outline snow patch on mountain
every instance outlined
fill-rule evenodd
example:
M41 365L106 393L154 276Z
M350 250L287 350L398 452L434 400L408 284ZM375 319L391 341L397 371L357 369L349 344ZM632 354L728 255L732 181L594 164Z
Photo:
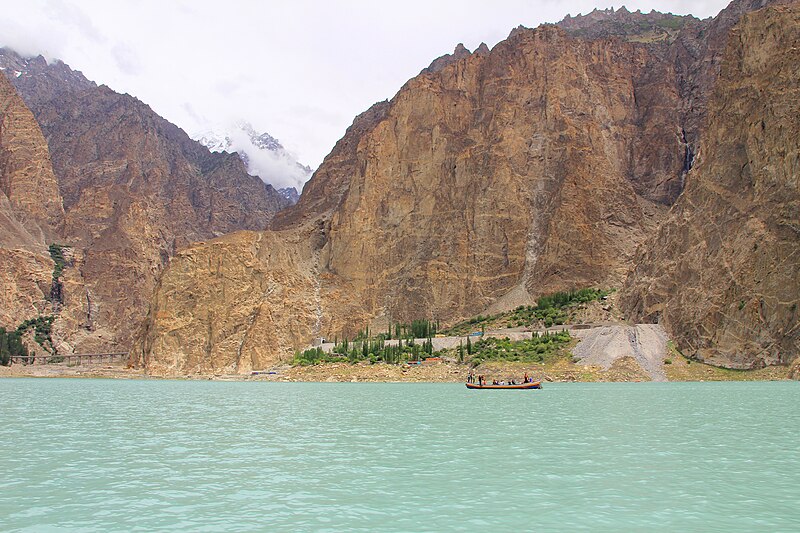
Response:
M285 190L284 196L290 199L293 195L289 190L294 190L295 196L312 174L312 170L307 166L300 164L294 155L283 147L278 140L267 133L258 133L248 122L239 122L227 127L218 126L194 136L196 140L213 152L236 152L246 165L250 174L259 177L265 182L270 184L280 191Z
M299 200L300 194L295 187L289 187L285 188L281 188L276 191L289 201L292 205L296 204Z

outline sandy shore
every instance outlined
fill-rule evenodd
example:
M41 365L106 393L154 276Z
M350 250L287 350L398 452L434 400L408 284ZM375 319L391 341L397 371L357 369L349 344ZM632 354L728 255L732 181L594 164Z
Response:
M0 378L5 377L57 378L103 378L126 379L148 379L149 377L141 369L128 369L123 363L113 364L100 364L76 365L72 366L63 364L39 364L33 365L15 364L11 366L0 366Z
M185 379L235 381L316 382L465 382L470 366L449 362L420 365L406 365L330 363L311 366L285 366L274 369L275 374L246 375L234 374L170 376L166 379ZM624 357L614 361L609 367L573 363L565 357L549 364L510 362L487 362L472 371L477 374L484 374L487 379L521 379L525 372L534 379L546 382L631 382L648 381L652 379L633 357ZM69 366L62 364L14 365L10 367L0 367L0 377L61 378L160 379L164 379L147 375L143 370L126 368L124 364ZM782 380L788 378L788 367L773 367L750 371L737 371L713 367L672 355L669 365L664 365L668 381Z

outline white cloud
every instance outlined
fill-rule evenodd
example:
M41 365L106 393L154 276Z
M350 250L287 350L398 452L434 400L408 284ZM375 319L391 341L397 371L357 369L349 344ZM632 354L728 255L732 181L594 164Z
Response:
M0 42L28 54L44 53L47 58L60 58L95 81L135 96L187 131L201 131L235 117L244 117L260 131L268 131L312 166L317 166L357 115L376 102L393 96L402 84L443 53L449 53L460 41L473 51L482 41L492 47L519 24L531 27L597 8L626 6L629 10L691 12L702 18L714 15L727 4L727 0L640 0L610 3L602 0L499 0L491 3L484 0L407 0L399 4L368 0L265 2L230 0L223 5L215 0L174 1L148 0L85 0L67 1L27 0L6 3L0 25ZM262 167L279 173L282 161L266 161Z
M276 151L261 149L255 146L246 132L240 129L229 129L231 144L230 150L246 154L250 174L259 176L262 180L276 188L294 187L299 191L310 176L297 162L291 153L287 151Z
M118 44L112 47L112 55L120 71L128 75L138 75L142 73L142 68L141 63L135 51L123 44Z

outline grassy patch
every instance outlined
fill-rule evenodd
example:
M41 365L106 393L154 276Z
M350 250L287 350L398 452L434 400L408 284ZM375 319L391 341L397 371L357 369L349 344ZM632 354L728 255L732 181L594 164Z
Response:
M678 17L671 17L658 20L655 24L659 27L666 29L673 30L679 30L683 28L686 24L687 19L684 17Z
M612 291L592 288L585 288L579 290L554 293L540 297L535 306L520 306L512 311L493 315L480 315L459 323L442 332L448 335L462 335L491 328L505 328L537 326L551 327L565 324L569 322L569 310L575 306L603 298Z
M488 361L538 362L543 363L551 362L555 358L564 357L564 348L569 345L571 338L568 332L563 332L534 336L531 340L512 341L507 338L484 338L475 343L472 348L471 361L476 366Z

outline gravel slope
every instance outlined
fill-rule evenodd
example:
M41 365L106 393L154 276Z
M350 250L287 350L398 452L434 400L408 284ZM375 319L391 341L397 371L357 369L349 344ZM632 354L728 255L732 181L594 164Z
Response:
M625 357L633 357L654 381L668 381L663 366L664 359L667 355L667 344L668 336L661 326L656 324L639 324L634 326L618 325L601 327L583 330L574 330L570 333L581 341L572 350L579 364L600 366L605 369L609 369L615 360Z

